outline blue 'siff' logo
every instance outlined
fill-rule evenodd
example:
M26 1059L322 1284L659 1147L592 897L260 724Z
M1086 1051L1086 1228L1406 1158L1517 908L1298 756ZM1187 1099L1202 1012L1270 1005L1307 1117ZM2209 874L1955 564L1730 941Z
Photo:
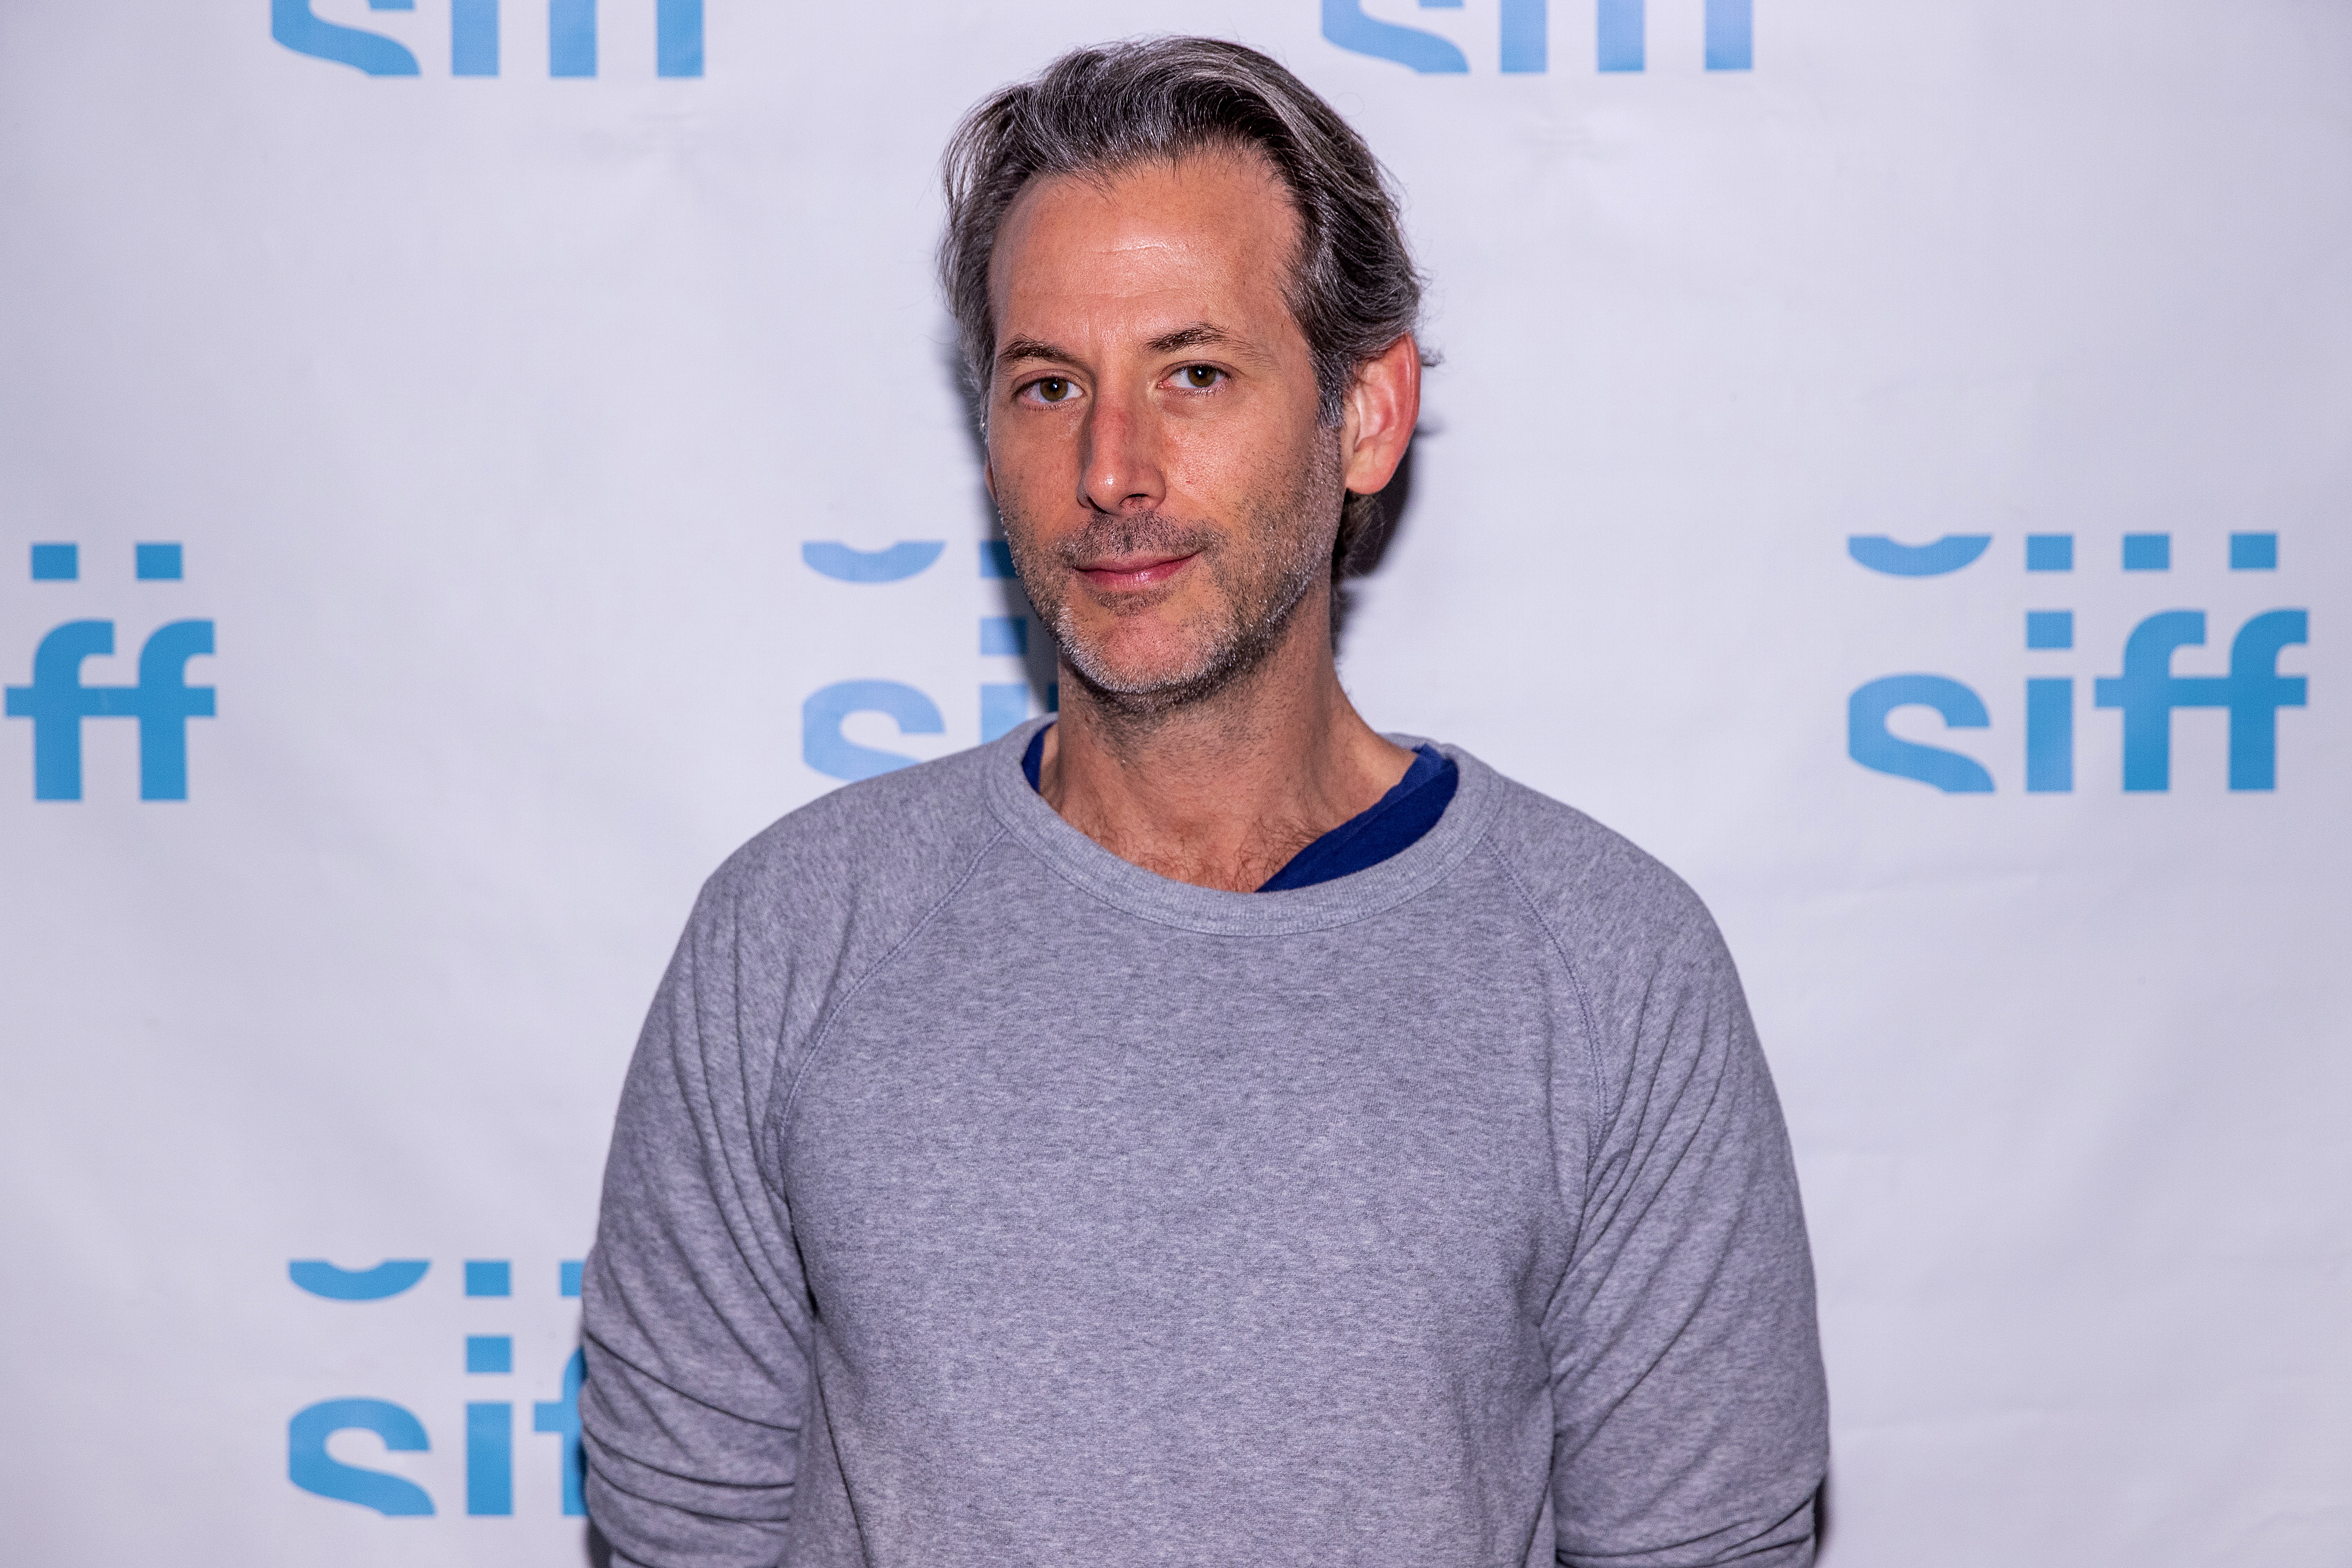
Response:
M919 688L895 680L866 679L834 683L809 695L803 708L803 760L814 771L853 782L914 764L916 758L851 741L844 733L845 722L856 714L875 713L890 717L903 736L943 734L946 722L936 703ZM882 549L865 551L836 541L808 541L802 546L803 563L823 577L844 582L872 585L902 581L929 570L946 552L944 540L901 541ZM1022 681L983 681L979 687L980 737L983 743L999 737L1030 717L1031 685ZM1030 649L1027 615L989 615L979 619L977 649L982 657L1024 661ZM1009 548L1002 538L980 541L978 567L982 579L1016 580ZM1057 694L1050 682L1045 697L1048 712L1055 707Z
M115 653L115 622L102 620L72 620L52 628L34 649L30 685L5 688L5 716L33 722L34 797L40 800L79 800L83 795L82 722L92 717L131 718L138 722L142 800L184 800L188 792L186 721L215 715L214 687L187 685L184 667L192 658L215 653L214 622L208 620L173 621L152 632L141 646L136 685L87 685L80 679L84 660ZM71 543L40 543L31 546L31 577L39 583L79 580L79 547ZM138 580L179 582L184 577L184 551L179 543L142 543L132 552Z
M1322 31L1328 41L1351 51L1397 62L1422 73L1465 73L1471 69L1468 58L1455 44L1437 34L1366 16L1362 0L1321 0ZM1499 69L1506 74L1542 74L1549 69L1549 0L1499 0ZM1598 0L1594 43L1596 69L1604 72L1642 72L1647 68L1645 0ZM1753 67L1752 0L1704 0L1704 65L1711 71L1745 71ZM1462 10L1465 0L1418 0L1421 9Z
M387 1452L429 1452L431 1437L420 1417L403 1406L382 1398L336 1397L312 1404L292 1416L288 1427L288 1478L295 1487L315 1495L367 1508L388 1517L434 1516L436 1505L425 1488L404 1477L346 1463L328 1453L329 1439L341 1431L366 1431L379 1437ZM466 1513L477 1517L506 1517L514 1514L514 1405L510 1399L488 1399L465 1403ZM365 1270L345 1270L320 1260L297 1260L288 1265L291 1283L312 1296L344 1302L376 1302L400 1295L418 1284L429 1271L429 1260L392 1260ZM585 1512L578 1403L584 1375L583 1353L575 1349L566 1364L558 1399L532 1403L533 1432L558 1437L562 1445L562 1513L578 1517ZM467 1334L464 1341L464 1368L467 1375L510 1376L515 1372L512 1334ZM468 1299L512 1297L512 1269L506 1260L469 1260L463 1263L464 1293ZM580 1296L583 1264L567 1260L560 1263L558 1287L565 1299Z
M352 67L374 77L419 76L419 60L408 47L388 37L319 18L308 0L271 0L271 28L274 40L298 53ZM493 78L500 74L499 0L450 0L450 75ZM555 78L595 78L598 73L597 0L549 0L549 76ZM703 0L656 0L656 74L665 78L700 78L703 74ZM415 0L367 0L372 11L414 12Z
M2119 674L2093 681L2093 706L2121 712L2123 791L2164 792L2171 787L2171 713L2182 707L2221 708L2228 712L2228 786L2232 791L2274 790L2278 709L2307 706L2307 679L2277 671L2282 650L2308 642L2308 611L2275 609L2251 616L2231 637L2226 674L2186 676L2171 669L2176 652L2207 643L2207 616L2201 610L2167 610L2140 620L2125 640ZM1979 694L1960 681L1941 674L1905 674L1868 681L1848 698L1848 752L1853 761L1874 770L1926 783L1947 793L1990 793L1995 782L1981 763L1958 752L1897 737L1886 727L1890 714L1914 705L1933 710L1948 728L1988 728L1989 714ZM2075 681L2071 675L2031 675L2025 682L2025 789L2032 793L2065 793L2074 789ZM1990 535L1951 535L1925 545L1905 545L1883 536L1854 536L1847 541L1851 558L1874 572L1922 579L1959 571L1985 555ZM2030 653L2068 651L2075 646L2072 609L2028 610L2022 632ZM2170 534L2141 533L2123 537L2120 566L2126 573L2168 572L2173 564ZM2070 573L2075 565L2073 534L2027 535L2024 567L2028 573ZM2277 534L2244 532L2229 536L2229 565L2232 571L2272 571L2279 565Z

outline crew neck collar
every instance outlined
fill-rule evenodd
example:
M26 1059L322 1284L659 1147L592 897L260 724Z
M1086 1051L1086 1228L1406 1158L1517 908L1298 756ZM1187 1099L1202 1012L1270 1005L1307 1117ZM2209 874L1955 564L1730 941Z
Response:
M991 807L1008 830L1066 882L1127 913L1159 924L1207 935L1267 936L1328 929L1381 914L1429 889L1454 871L1479 842L1502 800L1499 777L1463 749L1393 733L1384 738L1409 750L1429 743L1456 764L1460 779L1454 797L1439 821L1413 844L1370 867L1328 881L1286 891L1233 893L1175 882L1122 860L1068 824L1025 780L1021 758L1031 738L1053 718L1033 719L982 747L982 769Z

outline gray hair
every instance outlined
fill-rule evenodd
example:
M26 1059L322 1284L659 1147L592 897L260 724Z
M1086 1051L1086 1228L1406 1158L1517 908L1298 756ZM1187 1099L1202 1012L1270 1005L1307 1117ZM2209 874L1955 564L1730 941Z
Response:
M1286 295L1312 352L1321 423L1336 428L1360 368L1418 326L1422 283L1403 239L1394 193L1365 142L1322 99L1275 59L1238 44L1200 37L1162 37L1078 49L1060 57L1033 81L1001 89L971 110L950 141L942 164L949 221L939 256L942 285L960 330L965 371L975 397L984 408L995 339L988 276L1000 224L1021 192L1034 178L1106 172L1229 146L1265 155L1283 183L1299 220L1301 240ZM1335 585L1353 563L1360 546L1377 548L1379 505L1374 497L1350 495L1345 506L1333 559Z

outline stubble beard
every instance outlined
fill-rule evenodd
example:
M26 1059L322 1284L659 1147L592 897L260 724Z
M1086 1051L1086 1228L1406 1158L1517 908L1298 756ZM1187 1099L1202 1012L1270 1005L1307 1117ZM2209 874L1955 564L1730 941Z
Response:
M1213 699L1259 668L1279 645L1328 566L1343 497L1336 465L1312 463L1283 492L1255 498L1232 534L1185 524L1160 511L1120 517L1098 514L1087 528L1041 555L1024 542L1034 538L1009 504L1003 518L1018 574L1063 663L1107 717L1151 720ZM1214 601L1183 625L1189 653L1171 668L1125 668L1100 643L1083 635L1072 607L1080 561L1138 554L1192 556L1220 591ZM1275 546L1262 552L1249 549L1254 541L1271 539Z

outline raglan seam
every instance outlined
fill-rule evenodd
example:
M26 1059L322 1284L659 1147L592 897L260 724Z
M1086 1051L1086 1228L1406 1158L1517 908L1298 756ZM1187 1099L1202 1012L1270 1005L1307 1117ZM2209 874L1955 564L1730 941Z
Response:
M879 959L854 981L819 1021L805 1054L792 1074L788 1092L779 1101L772 1089L770 1111L764 1118L763 1135L774 1151L779 1186L783 1176L784 1141L808 1074L830 1042L840 1019L871 982L889 967L971 882L982 863L1010 831L1001 825L996 832L983 841L951 884L914 921L903 936ZM781 1026L774 1047L781 1065L787 1023ZM784 1082L781 1071L773 1081L780 1085Z
M1561 963L1576 1000L1585 1039L1587 1069L1592 1082L1594 1107L1606 1113L1591 1124L1584 1156L1584 1191L1591 1192L1594 1166L1605 1128L1614 1124L1618 1111L1609 1106L1595 1017L1582 977L1556 930L1537 904L1515 865L1490 831L1486 836L1485 842ZM1580 1213L1577 1228L1581 1233L1581 1218Z

